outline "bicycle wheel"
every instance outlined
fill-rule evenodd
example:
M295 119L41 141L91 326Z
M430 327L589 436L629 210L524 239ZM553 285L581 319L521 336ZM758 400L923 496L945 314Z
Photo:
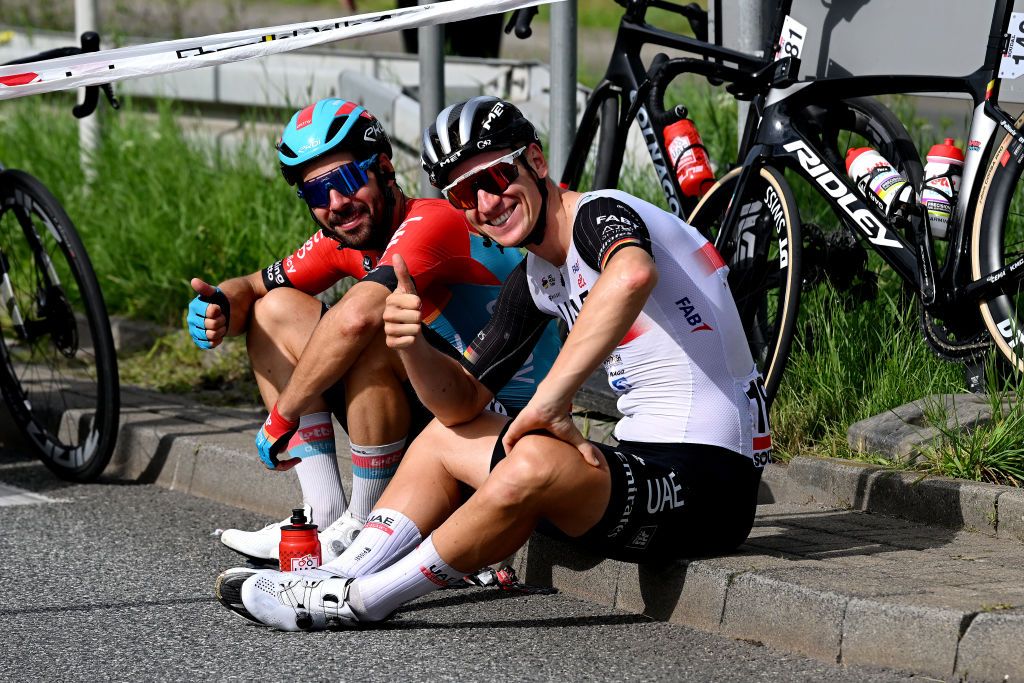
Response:
M24 172L7 170L0 173L0 321L0 389L16 423L47 467L60 477L78 481L92 480L103 471L113 452L119 417L119 385L115 350L106 309L89 259L72 223L55 197L37 180Z
M622 152L615 149L624 145L616 144L619 103L618 95L610 88L599 88L592 96L593 100L588 105L574 139L560 184L569 189L583 191L615 188L618 182Z
M917 187L922 186L923 168L918 150L906 129L896 116L880 102L872 98L852 98L825 105L817 105L807 108L807 116L820 138L820 147L830 161L844 169L846 153L850 148L864 146L873 147Z
M763 166L744 189L736 226L723 234L722 223L736 188L741 169L734 169L717 182L700 201L688 221L705 235L710 235L729 269L729 283L737 305L753 358L763 376L769 402L775 397L787 361L799 308L801 259L800 218L792 191L780 171Z
M1024 256L1024 189L1020 182L1024 165L1018 145L1011 153L1010 147L1018 138L1007 133L991 155L986 173L982 181L974 215L970 243L972 278L978 280ZM1024 282L1019 281L1004 294L979 303L981 316L987 330L999 351L1019 371L1024 373ZM1019 131L1024 127L1024 114L1014 124Z

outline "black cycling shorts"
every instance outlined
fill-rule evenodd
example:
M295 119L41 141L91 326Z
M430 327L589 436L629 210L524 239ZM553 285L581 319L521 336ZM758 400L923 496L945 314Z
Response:
M594 442L607 459L611 478L611 492L608 505L600 521L581 537L570 538L545 519L537 526L540 533L566 541L596 555L637 563L655 562L680 557L731 552L745 540L753 524L758 488L762 470L755 467L751 459L722 447L691 443L675 444L624 442L615 447ZM491 470L505 457L501 440L507 425L497 439L491 461Z

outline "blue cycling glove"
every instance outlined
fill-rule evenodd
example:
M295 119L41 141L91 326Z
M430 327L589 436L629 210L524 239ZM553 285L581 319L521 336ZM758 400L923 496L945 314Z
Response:
M282 417L278 411L275 405L257 435L255 442L260 459L268 469L287 470L296 465L301 459L293 458L282 461L278 458L279 454L286 451L289 441L296 432L298 427L298 421L292 421Z
M225 318L225 325L230 326L230 303L227 297L220 288L216 288L214 293L209 296L198 296L191 301L188 307L187 328L191 338L199 349L208 349L212 347L212 342L208 339L205 323L209 305L214 304L219 306Z

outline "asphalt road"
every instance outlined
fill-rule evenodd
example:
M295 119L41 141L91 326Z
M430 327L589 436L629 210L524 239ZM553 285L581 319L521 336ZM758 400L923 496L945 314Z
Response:
M0 593L0 680L278 680L300 677L307 680L548 680L851 681L864 682L910 680L898 672L829 665L775 651L755 643L735 641L560 596L513 596L482 588L437 592L410 605L389 622L372 630L308 634L283 634L252 625L222 609L212 596L215 573L239 562L210 532L226 525L257 527L266 521L246 512L149 485L113 482L76 486L55 480L42 466L9 451L0 451L0 571L4 588ZM56 501L15 505L8 487L16 487Z

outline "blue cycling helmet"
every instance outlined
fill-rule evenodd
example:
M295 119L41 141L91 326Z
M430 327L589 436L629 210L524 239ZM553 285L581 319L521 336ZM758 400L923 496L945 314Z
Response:
M374 154L384 154L392 158L391 143L380 122L367 110L353 102L337 98L326 98L296 112L286 126L277 144L278 156L283 176L289 184L294 185L302 178L302 166L326 154L342 150L351 152L357 160L367 159Z

